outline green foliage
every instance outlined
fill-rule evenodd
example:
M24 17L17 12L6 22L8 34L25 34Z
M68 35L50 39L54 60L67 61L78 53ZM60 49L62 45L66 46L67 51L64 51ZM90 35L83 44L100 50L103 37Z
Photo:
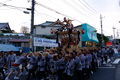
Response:
M97 33L97 37L100 43L102 42L102 39L101 34ZM104 43L106 44L106 42L110 41L108 40L110 39L105 36L103 36Z
M1 30L3 34L4 33L12 33L12 31L10 30Z
M0 36L4 36L3 33L0 33Z

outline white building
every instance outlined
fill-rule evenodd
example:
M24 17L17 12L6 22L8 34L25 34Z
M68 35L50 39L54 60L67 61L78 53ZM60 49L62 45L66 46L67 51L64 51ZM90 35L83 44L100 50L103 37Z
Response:
M55 30L63 26L57 23L57 24L54 24L56 22L46 21L45 23L42 23L43 24L35 25L35 29L34 32L36 35L54 35L54 34L51 34L51 30ZM53 24L53 25L52 25Z
M63 26L59 23L57 23L50 21L45 21L47 22L37 25L34 26L34 34L38 37L35 39L40 39L52 41L50 40L55 41L56 41L56 35L54 32L52 35L51 30L53 31L57 29L62 27ZM57 48L58 44L55 42L53 47L53 43L51 47L51 43L49 43L42 45L44 43L36 43L34 40L34 43L36 51L37 51L45 49L54 48L56 46ZM48 37L49 35L49 39L46 39L47 36ZM45 36L46 36L46 37L42 37Z

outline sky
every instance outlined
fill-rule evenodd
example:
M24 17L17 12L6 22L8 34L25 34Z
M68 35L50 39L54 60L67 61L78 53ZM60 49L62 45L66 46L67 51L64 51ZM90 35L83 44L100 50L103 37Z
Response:
M101 33L100 18L100 14L101 14L103 18L102 17L103 23L103 34L107 36L109 36L113 35L113 25L116 29L115 30L116 37L117 35L117 30L120 34L120 22L119 24L120 18L120 11L119 0L34 0L36 1L35 8L35 12L34 23L35 25L43 23L47 21L55 21L59 18L62 21L65 16L68 18L73 20L73 25L75 26L79 25L83 23L87 23L92 26L96 28L98 33ZM0 4L0 22L8 22L12 30L14 30L19 33L20 33L20 30L21 26L26 26L30 28L31 18L31 14L26 14L22 12L24 11L28 11L24 8L31 8L31 0L0 0L0 3L9 5L16 6L17 8L13 7L8 6L4 6ZM22 8L19 8L17 7L21 7ZM42 3L42 7L41 5Z

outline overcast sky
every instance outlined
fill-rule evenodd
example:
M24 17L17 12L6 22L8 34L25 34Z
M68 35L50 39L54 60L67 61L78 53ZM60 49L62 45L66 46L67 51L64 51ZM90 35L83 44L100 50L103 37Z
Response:
M120 11L119 0L36 0L36 3L39 3L48 7L51 9L58 11L60 14L55 13L55 12L45 8L37 4L35 6L35 25L38 24L40 24L46 21L55 21L59 18L61 20L63 20L64 16L68 15L67 16L68 19L68 17L73 20L74 20L73 23L74 26L79 25L83 23L87 23L92 26L96 28L98 33L100 33L100 15L101 13L104 18L103 19L103 33L106 35L113 35L113 30L112 28L113 26L116 27L116 31L118 30L120 34L120 22L119 24L120 18ZM22 8L15 8L8 6L4 6L0 4L0 22L9 22L11 29L15 30L16 32L20 32L21 25L22 26L26 26L30 28L30 26L31 14L25 14L22 12L26 10L23 8L30 8L31 6L31 0L0 0L0 3L5 3L3 4L11 5L19 7L24 7Z

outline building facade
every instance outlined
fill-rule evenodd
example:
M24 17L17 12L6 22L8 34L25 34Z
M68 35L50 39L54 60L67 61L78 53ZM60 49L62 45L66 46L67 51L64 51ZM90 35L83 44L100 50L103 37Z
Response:
M86 23L82 24L80 25L82 26L77 26L76 29L80 29L81 31L81 35L82 33L81 37L82 39L81 38L82 42L82 47L92 47L96 46L96 44L100 41L98 41L96 32L97 32L95 28Z
M17 33L1 33L4 35L0 36L0 44L6 45L10 45L9 44L14 46L20 50L22 47L24 50L24 52L29 52L30 39L29 34Z
M46 21L45 23L42 23L43 24L35 25L34 33L35 35L50 35L50 36L55 36L55 34L51 34L51 31L53 31L63 26L59 24L54 24L56 22ZM53 25L52 24L53 24ZM52 26L51 26L52 25Z

